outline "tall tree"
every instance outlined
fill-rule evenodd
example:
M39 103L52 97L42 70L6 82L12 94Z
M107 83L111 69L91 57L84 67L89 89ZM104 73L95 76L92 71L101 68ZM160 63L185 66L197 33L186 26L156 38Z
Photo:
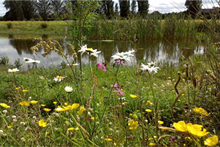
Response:
M115 5L115 13L119 13L119 9L118 4L117 2Z
M136 6L137 8L136 2L137 4L136 0L132 0L131 6L131 10L132 14L135 14L136 12Z
M101 14L105 14L108 18L112 18L111 17L113 13L113 10L114 2L111 0L103 0L100 2L99 9L99 13Z
M120 6L120 13L121 17L123 17L127 18L127 17L129 13L129 9L130 5L129 0L119 0Z
M29 0L27 1L23 1L22 9L23 9L24 16L26 20L29 20L34 18L36 14L36 8L37 0Z
M3 3L6 9L9 10L5 15L4 18L7 20L29 20L34 17L34 0L28 1L17 1L5 0Z
M187 8L187 12L193 17L191 18L195 18L196 15L200 10L201 12L202 0L186 0L185 5Z
M63 0L51 0L51 7L54 15L60 17L60 15L64 13L65 11L65 2L64 4Z
M47 20L48 19L48 15L51 13L51 9L50 2L49 0L39 0L37 4L38 12L40 16L41 16L43 20Z
M148 13L148 11L149 5L148 0L137 0L138 4L138 11L141 17L142 16L144 19Z

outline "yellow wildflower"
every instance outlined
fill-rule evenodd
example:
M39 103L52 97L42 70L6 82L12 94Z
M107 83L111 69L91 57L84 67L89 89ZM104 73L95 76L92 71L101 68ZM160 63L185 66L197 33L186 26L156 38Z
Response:
M0 107L1 106L7 109L11 107L9 106L8 105L4 103L0 103Z
M114 141L113 140L109 138L105 138L105 141L112 142L110 141Z
M45 104L41 104L42 108L43 107L47 106Z
M144 110L149 113L153 111L149 109L148 109Z
M173 125L177 132L178 131L183 132L187 132L187 127L184 121L180 121L177 123L173 123Z
M66 106L60 107L62 106L57 106L59 107L55 109L55 111L60 112L66 111L70 111L79 107L79 104L78 103L74 103L74 104Z
M156 144L154 143L150 143L149 146L156 146Z
M219 140L217 135L215 135L212 137L207 138L204 142L204 145L210 146L214 146L217 145Z
M128 123L129 128L130 130L137 129L138 125L138 121L134 121L132 118Z
M162 121L158 121L159 126L160 125L164 124L164 122Z
M68 131L72 131L76 129L72 127L67 129Z
M37 101L33 100L29 102L32 104L37 104L39 102Z
M7 126L8 129L12 128L14 126Z
M58 102L53 102L54 105L58 104L56 103Z
M94 120L95 118L96 117L91 117L91 120Z
M74 129L77 131L79 131L79 128L77 127Z
M25 89L23 89L23 90L21 91L25 93L29 91Z
M207 111L200 107L201 108L197 108L197 107L193 109L194 112L205 116L209 116L211 114L207 112Z
M69 104L66 102L63 104L66 106Z
M20 88L21 87L16 87L16 90L19 90Z
M148 139L149 141L154 139L152 137Z
M39 122L39 126L42 127L46 127L47 126L47 122L46 124L45 120L40 120Z
M148 100L146 104L147 105L151 104L152 103Z
M187 125L187 129L189 133L195 136L201 138L199 137L203 137L209 134L210 133L205 130L207 129L204 129L202 125L188 123Z
M84 114L83 113L86 109L85 110L84 106L80 106L79 111L77 113L80 115Z
M47 108L42 109L47 112L51 111L51 109Z
M130 94L130 97L133 98L137 98L137 96L132 94Z
M27 101L23 101L23 102L18 103L23 106L27 106L27 108L30 104L31 103Z

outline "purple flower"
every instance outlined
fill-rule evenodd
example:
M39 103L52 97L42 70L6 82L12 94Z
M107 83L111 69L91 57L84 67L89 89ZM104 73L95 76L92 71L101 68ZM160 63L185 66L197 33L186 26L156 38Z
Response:
M106 71L106 69L105 65L99 62L98 62L97 66L99 70L100 68L102 71Z
M115 59L115 63L125 65L125 64L124 60L117 59L116 61Z
M119 89L115 90L117 91L113 91L117 93L117 95L119 95L120 96L126 94Z
M102 63L98 62L97 65L98 69L101 69L102 67Z
M111 88L115 88L119 87L119 83L115 83L117 84L111 85Z

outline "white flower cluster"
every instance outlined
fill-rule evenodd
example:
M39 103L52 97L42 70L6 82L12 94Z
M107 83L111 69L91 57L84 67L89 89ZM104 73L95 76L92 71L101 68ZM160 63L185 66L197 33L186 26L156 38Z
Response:
M154 72L157 73L159 68L160 67L155 67L155 63L153 62L151 62L146 65L142 63L141 64L141 68L139 68L143 71L148 71L150 73Z
M77 52L81 52L81 55L86 52L89 54L89 52L91 56L99 57L98 56L98 54L102 51L97 51L97 49L87 48L87 45L85 45L80 47L82 48Z
M132 60L131 59L132 56L133 58L135 51L136 53L136 51L132 49L132 50L125 52L119 52L112 56L111 56L113 60L128 61Z

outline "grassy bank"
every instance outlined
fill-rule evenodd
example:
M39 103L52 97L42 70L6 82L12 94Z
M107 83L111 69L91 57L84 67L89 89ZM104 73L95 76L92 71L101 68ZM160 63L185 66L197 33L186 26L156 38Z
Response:
M25 35L29 36L34 35L44 35L42 34L51 35L64 36L65 34L65 28L68 24L67 22L63 21L1 21L0 24L0 32L1 36L4 35L8 34L21 35Z
M196 37L196 34L210 30L214 30L210 27L212 26L201 20L188 20L178 19L174 17L169 17L164 20L159 20L158 18L154 18L146 20L139 19L123 20L93 20L84 26L83 33L87 38L87 39L96 40L110 39L113 40L129 40L134 41L151 39L172 38L178 39L183 38L189 38ZM45 34L50 36L52 35L61 36L65 35L66 26L68 29L68 34L75 33L72 32L72 28L77 25L77 21L49 21L45 22L41 21L10 21L8 22L0 22L0 32L1 36L10 34L19 35L28 35L26 36L40 35L38 36ZM217 29L217 24L213 26Z
M203 55L195 55L192 59L182 61L179 67L166 66L166 65L161 66L143 61L132 67L126 66L126 60L120 59L135 55L134 51L126 52L127 56L117 54L112 58L116 59L114 64L104 64L90 63L90 66L82 66L82 72L76 64L71 64L68 67L65 62L60 66L56 68L46 69L43 67L37 68L38 61L24 62L21 63L28 66L28 71L13 69L16 66L4 64L0 66L0 75L1 87L0 95L1 99L0 108L1 121L0 126L0 144L3 146L54 146L165 146L200 146L218 144L217 135L220 135L219 120L220 112L218 107L220 102L219 91L219 54L217 54L219 44L210 44L207 48L207 52ZM45 48L46 55L52 51L56 51L65 58L65 55L60 47L50 41L41 43ZM87 49L87 57L95 52L91 49ZM32 49L37 50L39 44ZM209 139L212 135L215 139ZM211 140L211 143L205 139Z

